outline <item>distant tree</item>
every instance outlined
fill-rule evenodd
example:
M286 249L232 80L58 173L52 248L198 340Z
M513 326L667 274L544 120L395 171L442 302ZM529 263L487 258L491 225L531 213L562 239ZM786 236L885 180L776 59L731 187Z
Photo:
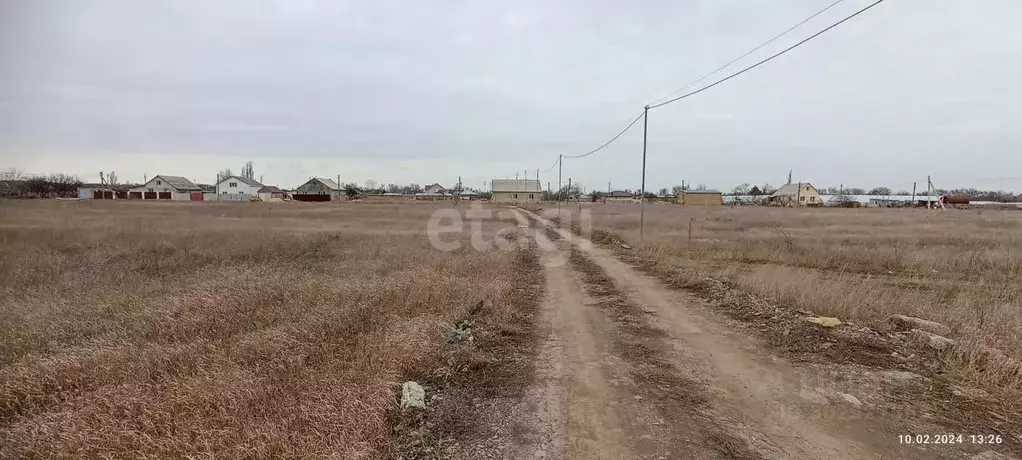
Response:
M895 193L894 194L894 195L903 196L908 196L912 195L907 191L905 190L900 190Z
M891 195L891 191L890 188L886 187L875 187L869 191L867 195Z
M704 184L700 184L694 189L697 191L703 191L708 190L708 187Z
M23 176L23 172L15 168L10 168L0 172L0 181L9 181L22 180L24 175Z
M659 196L668 196L668 188L664 187L659 190Z
M594 202L596 202L600 200L605 196L604 192L597 191L593 191L591 194L592 200Z
M77 176L62 174L54 174L47 176L39 176L30 178L26 180L24 186L26 191L31 194L42 197L71 197L77 195L77 190L82 184Z
M643 197L648 200L656 199L657 197L657 195L651 192L646 191Z
M356 184L352 183L344 184L344 188L346 196L350 198L353 198L361 194L362 192Z
M388 183L385 187L386 192L389 193L399 193L400 191L400 187L395 184L391 183Z
M855 187L847 187L843 189L842 194L847 195L866 195L866 191L864 189Z
M774 193L777 189L769 184L770 183L764 183L761 187L762 194L769 195Z
M245 178L254 180L255 177L254 172L253 161L247 161L244 165L241 171L241 176Z
M562 186L560 190L554 193L554 199L558 200L562 200L574 198L579 197L582 193L582 188L581 184L577 183L573 183L570 187L567 185Z
M737 185L732 189L731 194L736 195L750 195L750 183L743 183L738 185Z
M672 194L673 195L677 196L678 195L683 191L684 191L684 187L680 185L674 185L676 186L672 186L671 190Z
M377 187L377 183L375 180L369 179L365 181L364 189L367 190L375 190Z
M117 185L118 183L118 178L115 171L111 171L108 176L107 179L107 183L110 185Z
M748 194L751 195L757 196L759 195L763 195L763 193L759 186L753 186L748 190Z
M234 176L233 171L229 168L225 168L221 170L220 170L218 174L218 177L222 180L229 177Z

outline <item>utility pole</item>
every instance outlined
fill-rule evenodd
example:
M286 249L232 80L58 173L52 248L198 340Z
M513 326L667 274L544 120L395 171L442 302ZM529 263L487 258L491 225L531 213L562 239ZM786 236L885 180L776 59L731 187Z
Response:
M931 201L932 193L931 191L932 187L931 176L927 175L927 209L931 209Z
M790 168L788 176L787 184L791 184L792 182L792 171Z
M915 203L916 192L917 186L917 182L913 182L912 196L911 203L912 207L914 207Z
M563 160L563 154L560 154L558 161L558 193L557 197L558 207L558 217L560 217L560 201L561 197L560 196L562 180Z
M649 105L645 105L643 117L644 124L643 128L642 167L642 175L640 197L640 223L639 242L641 243L643 235L644 227L645 180L646 166L647 139L648 125L648 115Z
M538 184L538 188L541 189L541 184L540 177L539 172L540 174L540 170L537 167L536 174L536 180Z

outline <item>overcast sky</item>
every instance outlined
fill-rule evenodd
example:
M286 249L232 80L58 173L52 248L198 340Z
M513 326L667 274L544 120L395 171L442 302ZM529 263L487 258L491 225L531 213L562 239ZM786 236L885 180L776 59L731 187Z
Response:
M750 49L829 4L833 0L709 0L630 2L604 0L436 1L205 0L0 0L0 168L16 167L30 173L69 172L94 181L100 171L116 170L122 180L140 181L143 175L170 174L212 183L217 170L251 160L266 183L292 187L315 175L357 182L453 184L460 175L468 186L550 167L558 154L579 154L605 143L646 105ZM1022 190L1022 34L1017 23L1022 7L1018 0L888 0L868 12L772 62L706 92L650 112L647 189L688 181L726 190L741 182L780 184L793 168L795 180L831 185L886 186L907 189L930 174L939 188L969 185ZM612 146L583 160L564 160L564 175L595 189L639 187L642 122ZM848 0L742 62L749 65L872 2ZM556 186L556 168L540 176Z

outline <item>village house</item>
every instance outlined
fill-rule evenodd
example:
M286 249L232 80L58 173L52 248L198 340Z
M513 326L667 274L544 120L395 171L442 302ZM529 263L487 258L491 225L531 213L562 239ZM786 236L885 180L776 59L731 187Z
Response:
M252 196L258 196L259 192L264 186L259 182L255 180L239 176L230 176L220 180L215 186L219 195L245 195L245 199Z
M769 197L768 203L773 205L790 206L819 206L823 205L823 201L819 192L814 186L809 183L803 183L790 183L781 187Z
M177 176L157 175L142 185L128 190L128 197L140 199L165 199L190 200L192 193L200 193L200 200L202 189L186 177Z
M507 179L505 180L495 179L491 181L491 201L496 202L518 203L537 202L541 200L542 191L540 181L538 180L531 180Z
M721 192L712 190L684 190L677 194L677 203L686 206L723 206L723 197Z
M437 183L426 186L423 193L432 195L441 194L445 194L449 191Z
M334 180L322 178L313 178L308 181L297 188L294 198L299 201L340 201L348 199L344 189ZM323 196L329 197L325 199L319 198Z

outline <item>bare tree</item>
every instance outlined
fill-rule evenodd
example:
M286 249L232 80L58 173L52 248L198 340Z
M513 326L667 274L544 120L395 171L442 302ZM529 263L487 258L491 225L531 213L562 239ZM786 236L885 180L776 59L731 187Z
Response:
M254 180L254 169L252 161L246 162L241 171L241 176L245 178Z
M234 176L233 171L229 168L223 168L225 169L220 170L218 174L218 177L222 180L229 177Z
M682 192L684 191L684 187L680 185L675 185L671 187L671 193L674 195L678 195Z
M741 183L733 188L731 193L734 195L749 195L751 187L749 183Z
M23 172L15 168L11 168L0 172L0 181L14 181L23 179Z

